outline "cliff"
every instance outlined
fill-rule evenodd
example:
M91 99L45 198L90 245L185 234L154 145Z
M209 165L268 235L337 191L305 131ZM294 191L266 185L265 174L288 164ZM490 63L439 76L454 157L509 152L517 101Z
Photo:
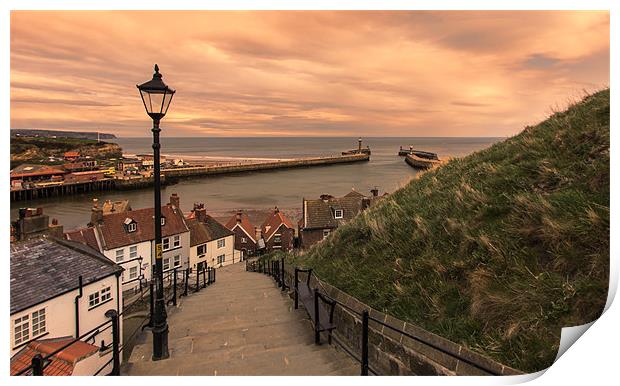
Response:
M54 163L63 163L62 159L65 152L72 151L78 151L84 156L89 156L99 160L122 157L122 149L118 144L101 141L69 138L27 137L13 137L10 142L11 154L11 168L23 163L41 163L45 164ZM49 157L54 157L60 159L57 161L49 161Z

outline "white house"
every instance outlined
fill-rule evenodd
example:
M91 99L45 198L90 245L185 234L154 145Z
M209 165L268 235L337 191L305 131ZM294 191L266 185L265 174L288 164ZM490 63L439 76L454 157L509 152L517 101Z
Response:
M240 261L240 257L234 253L234 233L225 227L213 218L206 214L206 210L203 204L195 204L194 208L187 218L187 221L190 228L190 259L189 261L191 270L200 270L204 267L220 267Z
M154 233L154 208L148 208L131 210L103 215L102 210L94 199L90 227L64 233L67 240L74 240L86 244L102 253L111 260L122 266L125 270L122 277L122 285L123 291L136 291L141 285L151 280L155 254ZM163 266L165 271L175 268L183 269L189 266L190 232L185 219L179 207L179 200L177 194L172 194L170 203L162 207L162 228Z
M79 243L42 236L37 238L11 243L10 268L10 335L11 374L15 374L24 369L36 353L46 356L70 341L91 331L111 319L105 315L108 310L122 311L122 295L120 280L123 269L99 253ZM107 375L111 370L111 365L105 365L111 358L112 330L109 323L101 328L101 332L94 332L51 357L51 361L44 371L44 375L93 375L101 368L100 375ZM119 332L122 346L122 319Z

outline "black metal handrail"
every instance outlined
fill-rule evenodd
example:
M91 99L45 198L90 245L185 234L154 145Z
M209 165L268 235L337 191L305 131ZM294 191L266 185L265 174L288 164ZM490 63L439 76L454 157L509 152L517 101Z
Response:
M411 334L375 318L369 315L369 310L364 310L360 312L345 304L329 296L326 289L322 286L322 281L311 268L303 269L295 267L294 281L296 285L299 279L298 272L308 273L307 280L309 286L310 275L313 275L319 285L325 293L318 292L316 287L315 292L320 297L346 310L353 315L353 317L362 322L362 331L361 358L354 355L345 344L335 337L334 340L354 359L361 364L361 375L368 375L369 371L377 376L377 373L369 366L368 353L368 332L370 328L368 322L371 320L417 342L421 343L431 348L465 363L477 369L493 375L502 375L498 371L464 357L432 342ZM259 262L259 268L261 267L260 260L251 263L251 267L256 272L256 263ZM284 266L283 259L281 259L282 276L283 276ZM263 273L271 274L271 272L263 271Z

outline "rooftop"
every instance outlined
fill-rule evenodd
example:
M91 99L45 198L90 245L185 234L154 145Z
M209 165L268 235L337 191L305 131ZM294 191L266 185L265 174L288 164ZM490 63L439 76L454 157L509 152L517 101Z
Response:
M84 286L116 273L120 273L123 269L99 253L88 247L76 242L48 237L40 237L34 239L12 243L10 247L10 309L11 315L15 313L70 291L78 288L78 277L82 276Z
M81 341L77 341L51 357L50 364L44 368L43 372L44 376L65 376L72 375L75 364L81 360L92 355L98 351L98 347ZM10 371L10 375L15 375L27 367L31 365L32 359L36 354L40 354L44 357L50 354L65 345L74 340L73 336L64 338L58 338L35 341L31 342L11 358Z
M225 227L208 214L202 222L195 218L187 219L188 226L191 228L190 239L190 246L194 246L233 235L234 233Z

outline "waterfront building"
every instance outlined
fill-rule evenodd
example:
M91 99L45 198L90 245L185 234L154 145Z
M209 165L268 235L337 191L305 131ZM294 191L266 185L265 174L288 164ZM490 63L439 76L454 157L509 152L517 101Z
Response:
M142 165L143 161L136 158L122 158L117 164L117 169L123 174L135 174L144 166Z
M121 212L131 211L131 207L128 200L119 200L115 201L107 200L102 205L103 214L104 216L109 214Z
M109 259L125 268L122 278L122 285L123 291L135 292L142 288L151 280L154 262L154 208L148 208L110 213L104 216L103 209L95 198L90 221L88 228L77 229L64 234L67 239L77 241L90 246L99 251ZM175 268L184 269L189 266L190 230L180 209L178 196L174 193L170 199L170 203L162 207L162 240L163 252L162 256L164 271L168 271Z
M54 180L62 181L63 177L67 172L67 171L58 166L54 166L31 164L21 164L10 171L10 181L21 180L24 184L29 183L40 182Z
M342 197L337 198L328 194L321 195L319 199L312 200L302 199L302 217L299 223L299 239L301 248L308 248L314 244L326 238L339 226L350 220L363 210L367 208L379 198L377 188L371 190L372 196L366 196L354 190Z
M74 339L92 330L110 319L104 315L109 310L115 310L120 314L122 307L122 293L120 289L120 277L123 269L98 252L78 243L46 236L40 236L32 239L10 243L10 330L11 372L12 376L30 365L32 357L38 353L44 356ZM93 375L111 359L112 330L108 328L98 333L94 333L90 339L72 345L53 356L52 360L44 370L44 375ZM111 364L102 373L107 374L111 370ZM120 337L122 345L122 320L120 326Z
M239 253L235 253L235 234L206 213L206 209L202 203L197 203L187 218L188 225L190 229L190 250L189 265L191 269L200 271L208 266L213 267L220 267L241 261Z
M233 215L225 225L226 228L230 230L235 234L234 240L234 248L238 256L243 260L250 256L255 255L257 250L257 232L246 213L242 211L238 211L235 215Z
M63 156L65 161L72 162L73 162L79 159L81 154L79 153L81 152L73 151L68 151L70 152L65 152Z
M295 228L293 224L276 206L271 214L266 218L261 227L261 236L264 241L265 249L266 252L270 252L280 250L285 252L292 251L295 234Z

